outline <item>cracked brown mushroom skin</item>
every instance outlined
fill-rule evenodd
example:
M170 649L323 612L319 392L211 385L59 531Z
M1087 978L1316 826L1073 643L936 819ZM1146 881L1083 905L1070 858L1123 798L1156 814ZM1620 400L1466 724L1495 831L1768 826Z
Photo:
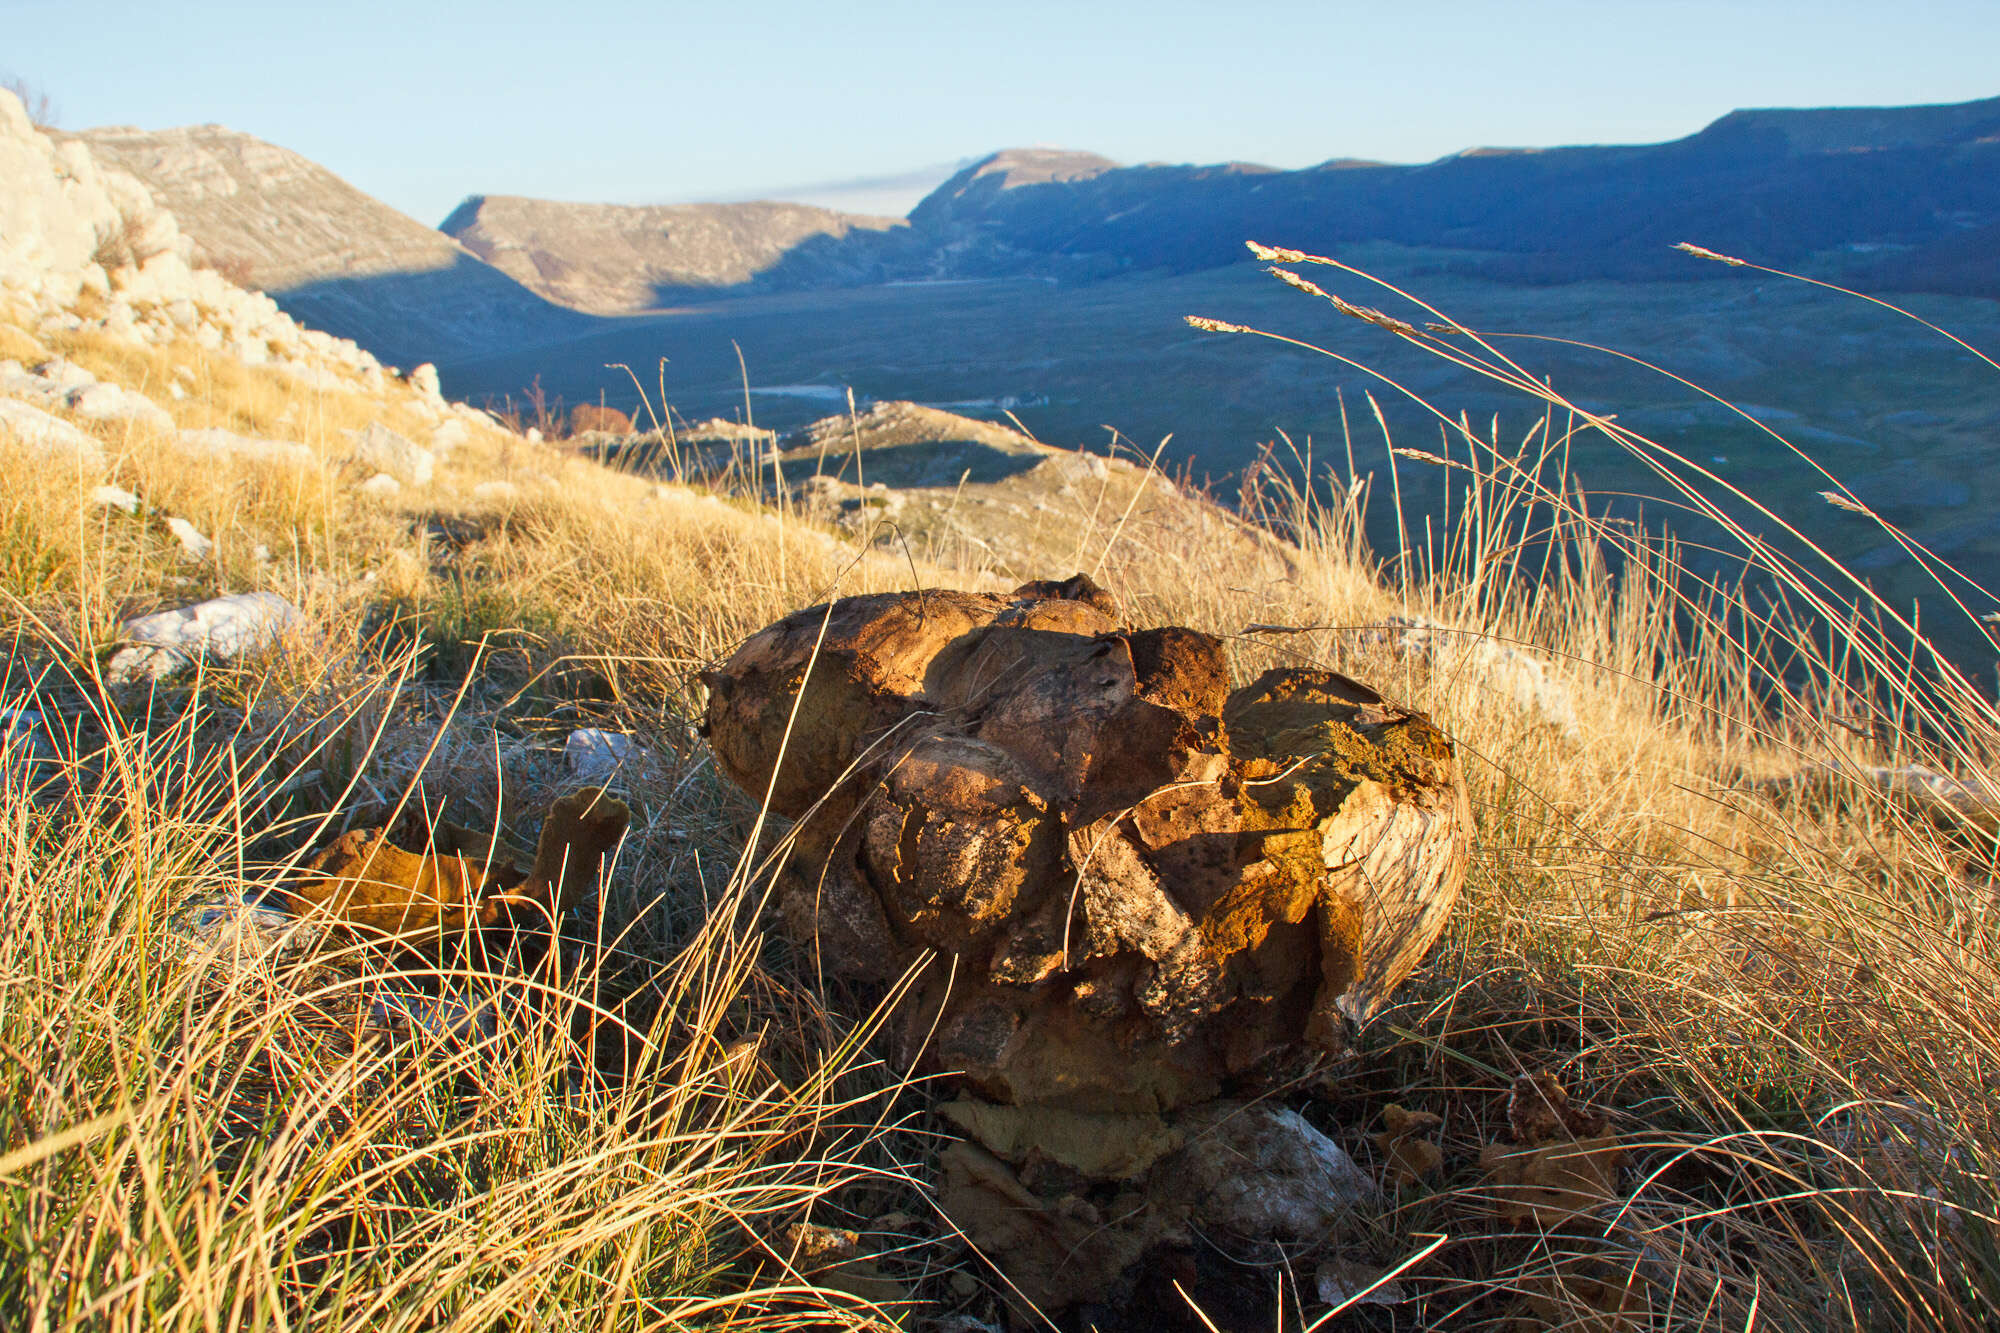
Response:
M1186 628L1122 630L1103 591L1081 578L1000 595L945 591L855 597L792 614L754 636L709 680L708 734L723 773L798 827L779 897L788 925L825 971L886 984L934 949L902 1021L903 1040L998 1101L1099 1110L1168 1109L1216 1096L1225 1085L1343 1047L1347 1021L1364 1018L1420 961L1440 932L1464 879L1472 826L1464 782L1449 742L1424 715L1394 707L1360 683L1326 670L1278 670L1232 692L1222 643Z

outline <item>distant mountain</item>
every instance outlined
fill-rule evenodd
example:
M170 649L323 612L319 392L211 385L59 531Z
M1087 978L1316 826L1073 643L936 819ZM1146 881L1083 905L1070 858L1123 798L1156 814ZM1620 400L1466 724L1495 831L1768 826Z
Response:
M239 282L265 290L295 319L357 341L388 361L434 360L447 352L527 345L573 332L585 322L478 259L447 236L389 207L299 154L217 124L149 132L120 126L77 133L96 155L145 181L160 204L173 212L203 258Z
M1951 106L1733 112L1688 138L1659 145L1546 149L1474 149L1422 166L1391 166L1339 160L1297 172L1243 165L1118 167L1092 155L1046 151L996 153L955 176L913 211L910 219L967 274L990 271L997 257L1055 275L1073 271L1192 270L1239 261L1245 237L1316 250L1369 239L1475 253L1456 262L1502 279L1533 281L1676 276L1694 268L1669 250L1681 239L1783 265L1830 255L1879 254L1883 272L1897 255L1956 242L2000 219L2000 98ZM2000 266L2000 256L1987 251L1986 273Z
M904 226L902 220L836 212L804 204L764 202L728 204L650 205L579 204L508 196L472 196L440 224L440 231L526 286L557 302L593 313L623 313L656 307L678 294L750 283L808 241L842 239L853 231L879 232Z

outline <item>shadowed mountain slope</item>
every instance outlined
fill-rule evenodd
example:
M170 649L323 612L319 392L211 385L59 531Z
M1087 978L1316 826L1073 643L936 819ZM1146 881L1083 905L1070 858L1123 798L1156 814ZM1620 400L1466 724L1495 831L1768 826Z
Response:
M1080 269L1191 271L1237 261L1244 237L1283 237L1290 245L1320 249L1369 240L1483 253L1459 261L1491 277L1529 281L1683 276L1690 267L1668 251L1682 239L1783 264L1840 252L1884 255L1939 243L2000 220L2000 98L1951 106L1735 111L1688 138L1658 145L1535 149L1475 149L1417 167L1338 162L1286 173L1247 165L1115 167L1085 154L999 153L960 173L911 213L968 274L990 272L999 258L1054 275Z

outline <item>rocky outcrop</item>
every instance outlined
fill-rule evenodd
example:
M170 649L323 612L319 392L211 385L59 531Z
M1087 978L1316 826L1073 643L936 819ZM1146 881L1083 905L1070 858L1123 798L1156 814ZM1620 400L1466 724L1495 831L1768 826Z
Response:
M91 130L65 138L62 152L86 154L139 182L176 217L191 243L189 257L264 291L299 321L356 340L386 359L407 364L504 347L521 347L576 331L582 320L550 304L437 231L360 191L323 167L296 153L217 124L151 132L124 127Z
M853 232L881 232L905 226L902 220L854 215L801 204L774 202L648 206L572 203L507 196L473 196L460 205L439 227L472 253L554 302L595 313L627 313L653 308L677 294L749 284L811 241L838 242Z
M1232 691L1222 642L1186 628L1121 629L1109 596L1081 577L1001 595L942 591L857 597L796 613L759 633L710 676L706 727L720 770L797 826L779 897L786 920L819 969L885 987L916 972L898 1024L904 1057L962 1075L975 1096L957 1122L1000 1160L961 1156L953 1169L974 1197L1035 1193L1001 1163L1037 1153L1068 1162L1069 1172L1126 1181L1173 1149L1250 1121L1202 1109L1231 1089L1266 1087L1345 1047L1349 1023L1366 1018L1420 961L1441 929L1465 876L1472 829L1466 790L1451 746L1430 721L1331 671L1282 668ZM1142 1202L1085 1230L1106 1264L1124 1264L1186 1219ZM1190 1147L1167 1178L1218 1196L1208 1222L1252 1234L1269 1215ZM1021 1208L1009 1205L995 1243L1020 1244ZM1261 1239L1295 1238L1310 1227L1280 1218ZM1273 1161L1314 1158L1280 1133ZM1322 1174L1348 1180L1332 1152Z
M269 365L320 382L330 373L359 376L379 387L381 370L375 359L351 341L299 326L266 294L245 290L215 269L190 264L193 247L173 213L160 205L146 183L116 165L103 163L88 141L73 136L57 140L33 127L15 96L0 90L0 300L26 328L94 329L130 342L158 343L185 336L251 365ZM72 411L144 416L156 426L162 421L127 392L80 382L56 386ZM20 394L18 368L0 393Z

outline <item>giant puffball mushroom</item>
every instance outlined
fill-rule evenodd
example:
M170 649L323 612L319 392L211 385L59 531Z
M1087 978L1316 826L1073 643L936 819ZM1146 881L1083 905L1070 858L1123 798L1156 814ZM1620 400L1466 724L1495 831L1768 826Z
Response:
M1330 670L1278 669L1232 692L1223 643L1189 628L1121 629L1105 593L1081 577L1001 595L940 591L853 597L790 615L751 638L708 681L707 733L723 773L797 827L780 894L784 918L826 971L886 984L932 950L900 1026L907 1042L996 1102L1110 1112L1170 1109L1215 1097L1231 1082L1343 1047L1346 1022L1367 1017L1433 944L1463 883L1472 835L1469 802L1451 745L1431 721Z

